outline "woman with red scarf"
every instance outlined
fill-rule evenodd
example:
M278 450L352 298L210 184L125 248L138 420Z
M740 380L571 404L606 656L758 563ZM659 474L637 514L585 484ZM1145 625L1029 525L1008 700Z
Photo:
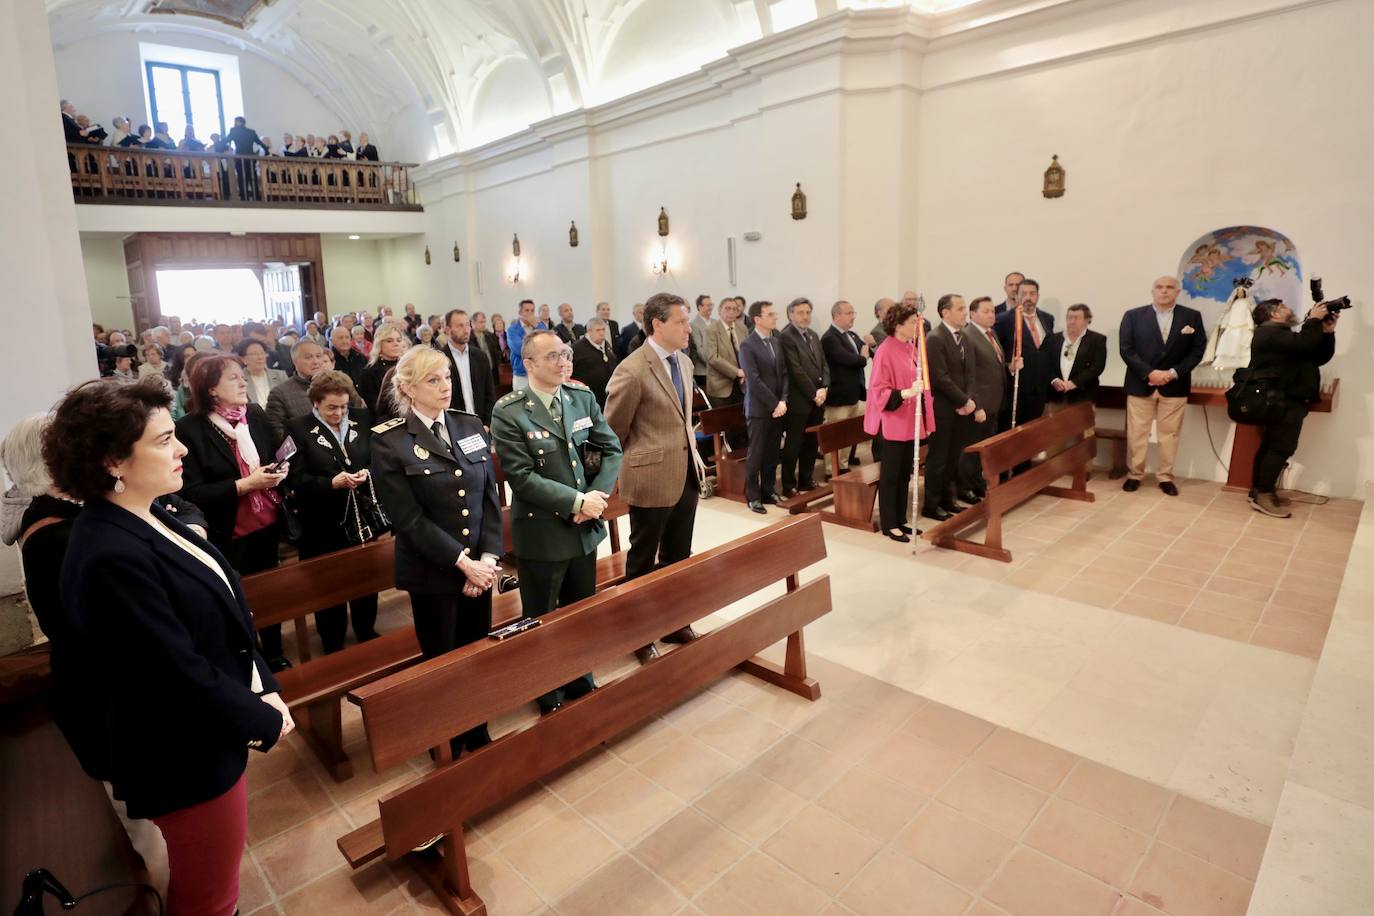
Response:
M916 396L920 391L923 403L921 432L924 437L935 427L928 377L917 385L917 372L925 373L923 323L916 307L900 301L889 309L882 321L887 336L875 351L864 417L864 430L875 437L874 450L881 460L878 494L881 532L892 540L908 544L914 529L907 525L909 504L908 489L914 469L916 430Z
M189 450L184 460L182 496L200 508L207 519L210 543L220 550L240 577L273 568L278 564L279 521L281 498L276 488L286 479L287 467L271 469L274 459L273 438L263 409L249 402L242 362L236 356L222 355L199 360L191 371L189 413L177 423L176 436ZM260 630L264 654L274 672L290 666L282 652L280 624Z

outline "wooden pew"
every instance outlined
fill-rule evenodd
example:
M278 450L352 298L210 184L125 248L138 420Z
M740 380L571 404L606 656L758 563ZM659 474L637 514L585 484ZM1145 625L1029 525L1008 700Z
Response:
M1094 409L1091 403L1081 403L970 445L964 451L979 455L989 490L982 501L928 530L921 536L938 546L1006 562L1011 562L1012 554L1002 547L1002 521L1004 514L1039 493L1090 502L1096 499L1086 488L1088 473L1095 456ZM1000 481L1000 475L1029 460L1041 452L1047 452L1050 457L1004 482ZM960 533L979 523L986 523L984 543L964 539ZM1068 474L1073 475L1073 484L1067 488L1056 486L1052 482Z
M343 749L341 709L343 698L349 691L419 662L423 658L413 627L409 626L318 659L312 659L308 616L317 610L394 588L394 539L389 534L375 541L243 578L243 588L257 628L292 622L299 664L277 675L284 699L296 718L304 739L336 782L353 777L352 765ZM623 500L613 497L605 515L611 530L612 553L597 560L597 589L604 588L624 580L626 555L621 548L617 519L629 512ZM522 616L518 591L493 596L492 626L502 625ZM509 508L503 510L507 552L510 547Z
M862 530L876 530L871 520L877 485L878 465L873 463L836 475L826 484L778 503L791 513L818 512L822 519ZM809 428L807 432L816 435L822 468L828 458L833 468L842 467L840 459L842 453L871 438L863 429L863 417L859 416L820 424ZM833 497L833 509L829 511L811 505Z
M727 434L745 426L743 404L735 403L702 411L699 416L701 433L712 437L713 443L713 459L716 475L715 491L718 495L741 502L745 501L745 469L746 449L727 451L725 438Z
M507 641L477 643L354 691L349 698L361 705L374 765L379 771L399 765L426 748L435 748L442 762L437 769L379 800L380 818L341 837L337 845L354 868L380 857L409 858L451 914L486 914L485 905L471 885L461 825L470 817L498 805L528 785L665 708L688 697L736 666L814 701L820 686L806 675L802 628L831 610L828 576L800 584L798 573L826 556L820 520L809 516L789 519L544 616L542 626ZM582 673L620 657L670 631L784 580L788 591L740 617L607 684L530 725L454 762L447 757L448 739ZM757 653L786 637L786 665L779 667L755 657ZM410 855L412 848L442 833L441 857Z

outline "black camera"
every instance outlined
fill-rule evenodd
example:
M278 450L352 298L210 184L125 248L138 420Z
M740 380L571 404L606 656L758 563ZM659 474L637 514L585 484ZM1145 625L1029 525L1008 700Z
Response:
M1330 315L1353 307L1349 296L1344 296L1328 301L1323 301L1322 278L1314 276L1310 280L1310 290L1314 303L1324 305Z

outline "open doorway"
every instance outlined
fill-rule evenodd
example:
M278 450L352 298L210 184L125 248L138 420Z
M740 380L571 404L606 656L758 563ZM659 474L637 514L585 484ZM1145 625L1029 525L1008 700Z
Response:
M257 272L250 268L226 268L222 269L159 269L156 273L159 300L165 313L179 316L186 320L204 323L241 323L248 320L261 321L266 317L264 291Z

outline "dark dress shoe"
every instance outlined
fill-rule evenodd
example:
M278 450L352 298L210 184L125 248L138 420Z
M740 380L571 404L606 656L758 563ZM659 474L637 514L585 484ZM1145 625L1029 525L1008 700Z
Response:
M854 458L850 458L847 463L848 467L852 468L861 466L861 461L856 457Z
M911 539L910 536L904 533L895 534L890 531L885 531L884 534L887 538L900 543L910 543Z
M486 723L468 731L454 740L461 740L463 749L469 752L475 751L491 743L491 738ZM457 755L455 752L455 760Z
M675 644L685 644L701 637L691 626L687 626L673 632L663 637L662 641L666 643Z
M1159 483L1160 490L1169 496L1175 496L1179 495L1179 491L1175 484L1171 481L1164 481Z
M660 654L654 644L649 645L635 650L634 654L640 664L643 665L660 657Z
M777 494L769 492L760 497L762 503L773 505L778 505L781 501Z
M943 503L940 505L940 509L952 516L957 514L962 511L964 507L952 502L948 503Z
M816 489L816 484L812 481L805 481L797 487L797 492L804 493Z
M904 534L911 535L913 532L913 527L908 525L901 525L897 527L899 527Z
M798 495L798 491L797 488L785 487L782 494L782 499L790 499Z
M544 706L546 705L540 705L540 716L546 716L555 712L562 708L563 704L559 703Z
M957 500L970 506L976 505L981 502L981 497L971 491L966 491L957 495Z
M284 657L278 656L267 660L268 668L273 673L277 673L292 668L292 663Z
M766 510L762 502L758 500L752 500L747 503L749 509L755 513L766 514Z
M1134 492L1140 489L1141 483L1139 480L1128 478L1123 484L1122 489L1126 492Z
M588 695L597 689L595 683L591 681L590 674L585 679L581 678L567 685L563 688L565 700L574 700Z
M356 639L358 643L361 643L373 640L379 638L380 634L374 631L361 634L356 634Z
M496 590L498 594L504 593L517 590L519 586L519 578L513 575L506 574L498 577Z
M939 508L931 508L927 509L923 509L921 514L925 517L940 522L950 519L953 515Z

